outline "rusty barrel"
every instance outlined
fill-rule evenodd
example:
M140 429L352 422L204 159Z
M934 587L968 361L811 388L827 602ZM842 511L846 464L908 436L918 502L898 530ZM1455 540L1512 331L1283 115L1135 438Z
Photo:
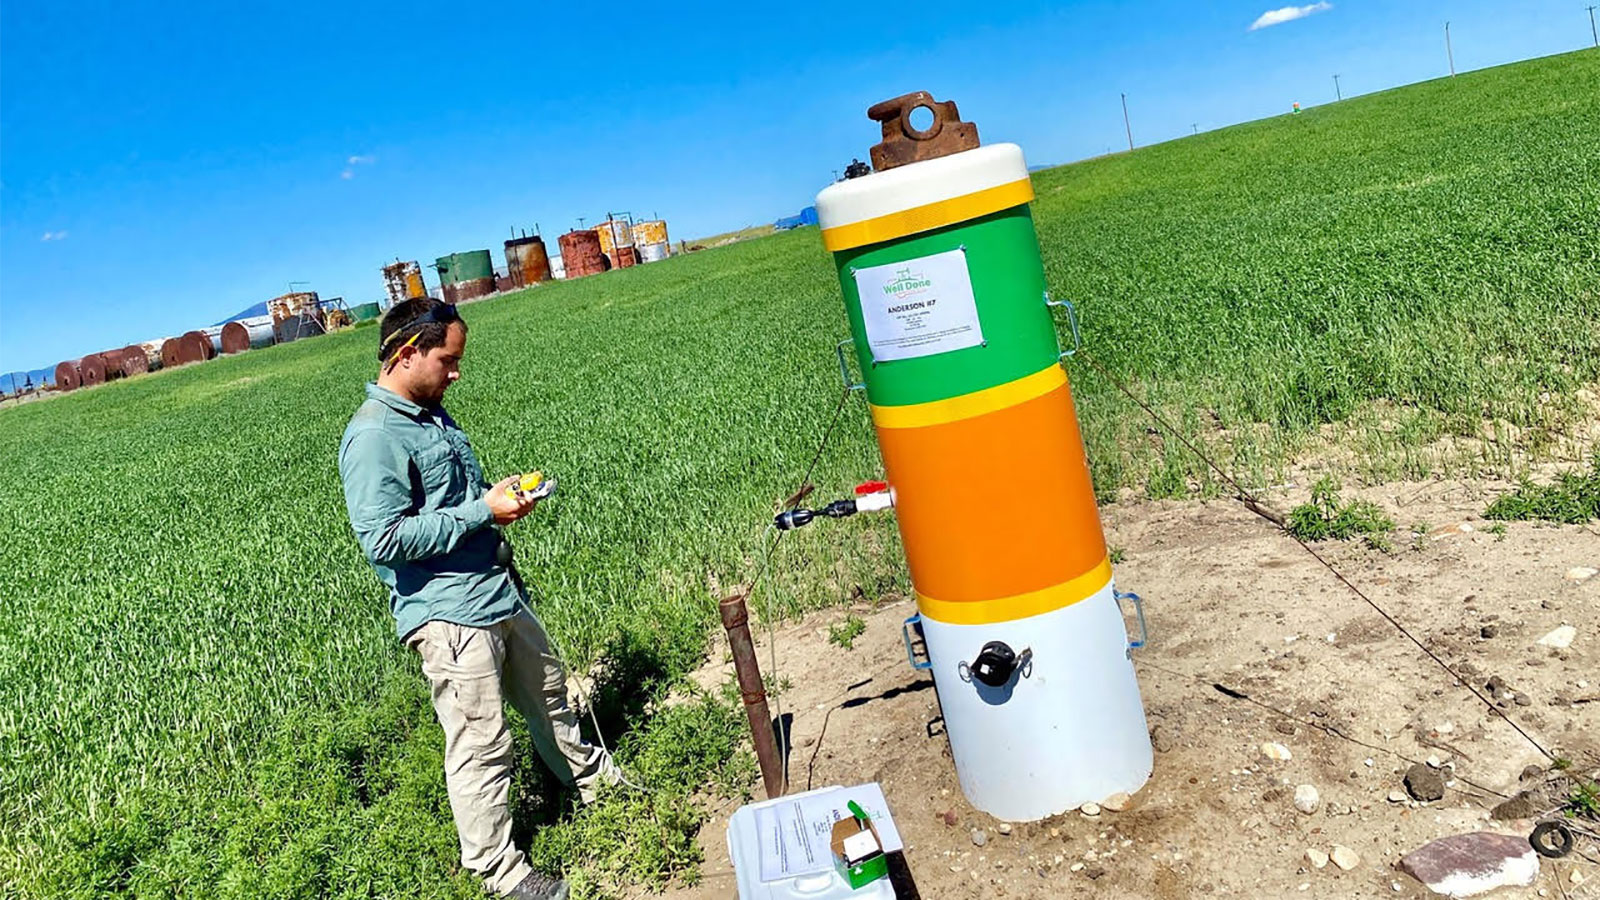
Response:
M55 383L57 390L65 392L74 390L82 386L82 378L79 360L69 360L58 363L55 369Z

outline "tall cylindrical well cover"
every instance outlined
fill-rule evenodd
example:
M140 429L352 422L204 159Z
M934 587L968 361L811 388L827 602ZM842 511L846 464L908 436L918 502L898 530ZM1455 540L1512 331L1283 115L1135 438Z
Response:
M970 149L903 164L829 186L816 198L824 242L834 257L916 594L926 644L962 789L974 806L1003 820L1035 820L1142 786L1153 768L1150 740L1066 373L1062 365L1030 208L1033 192L1022 150L1012 143L978 147L974 130Z

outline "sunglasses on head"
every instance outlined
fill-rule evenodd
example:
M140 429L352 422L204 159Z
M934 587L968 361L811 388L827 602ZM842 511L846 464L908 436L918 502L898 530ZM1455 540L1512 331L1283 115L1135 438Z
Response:
M404 348L415 344L420 338L423 326L431 323L446 324L461 320L455 304L442 304L429 310L392 334L385 342L386 345L394 342L404 333L414 330L410 338L396 349L386 364L386 368L391 367L397 362L401 352Z

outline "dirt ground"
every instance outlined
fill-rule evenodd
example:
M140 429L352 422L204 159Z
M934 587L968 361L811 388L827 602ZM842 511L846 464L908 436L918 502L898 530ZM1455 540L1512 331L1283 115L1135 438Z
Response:
M1526 836L1531 821L1490 821L1488 808L1525 785L1524 768L1549 762L1287 537L1231 499L1205 502L1120 502L1104 512L1108 543L1122 552L1117 585L1144 595L1151 643L1134 655L1156 752L1153 777L1124 812L1080 813L1007 826L970 807L960 792L931 679L907 666L898 628L915 607L908 599L830 611L778 631L778 676L793 685L779 700L792 716L791 790L878 781L906 842L906 857L923 898L1188 897L1427 897L1430 892L1395 867L1402 855L1440 836L1485 829ZM1479 515L1504 485L1396 484L1360 492L1395 517L1394 549L1386 554L1356 541L1319 546L1334 564L1439 655L1481 686L1498 676L1506 712L1544 745L1593 766L1600 744L1600 575L1581 580L1577 567L1600 567L1600 541L1594 528L1511 522L1497 535ZM722 806L700 835L706 858L700 885L666 892L674 900L736 896L725 838L731 803ZM1573 857L1546 861L1533 888L1501 890L1493 897L1600 897L1600 866ZM1431 757L1448 784L1443 799L1423 804L1403 795L1406 769ZM867 622L851 651L828 643L827 627L853 613ZM1338 844L1360 857L1351 869L1310 863L1307 849L1329 852ZM1318 789L1321 806L1310 816L1295 809L1293 794L1304 783ZM1539 646L1539 639L1563 624L1577 627L1569 650ZM708 686L727 678L731 665L710 665L698 675ZM1262 748L1269 741L1288 747L1293 759L1272 762ZM1223 694L1212 683L1221 683L1287 715ZM1269 498L1280 511L1305 498L1291 493ZM1334 726L1358 744L1318 726Z

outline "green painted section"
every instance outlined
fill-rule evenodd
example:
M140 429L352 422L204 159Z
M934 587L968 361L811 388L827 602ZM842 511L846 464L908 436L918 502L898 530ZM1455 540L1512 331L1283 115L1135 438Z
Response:
M382 310L380 304L376 302L371 302L350 307L350 311L353 321L363 321L370 319L378 318L381 314Z
M441 284L456 284L482 278L491 278L495 276L489 250L479 250L454 254L436 259L436 267L440 276Z
M836 253L835 259L853 334L856 353L865 377L869 402L882 406L908 405L950 398L1002 384L1041 370L1058 359L1055 324L1044 302L1045 282L1037 238L1028 205L1020 206L934 231ZM985 345L926 356L873 364L866 338L857 286L850 270L901 262L964 247Z

